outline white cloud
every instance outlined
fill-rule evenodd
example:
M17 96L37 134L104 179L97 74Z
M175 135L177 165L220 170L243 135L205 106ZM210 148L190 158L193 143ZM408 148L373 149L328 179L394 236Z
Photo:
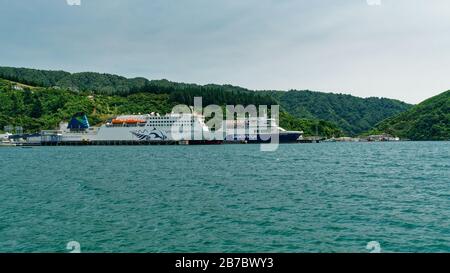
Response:
M425 1L421 0L380 0L381 5L368 5L366 1L375 4L377 0L340 1L330 0L248 0L244 1L178 0L134 0L133 4L123 0L90 0L90 8L80 9L76 12L64 5L30 3L26 1L9 1L7 12L0 16L0 32L11 32L10 37L0 44L0 58L4 64L40 68L108 72L131 77L142 76L153 79L166 78L176 81L202 83L228 83L254 89L305 89L349 93L359 96L384 96L416 103L450 88L448 65L450 61L450 21L448 0ZM36 14L44 14L49 20L44 20ZM31 36L36 43L26 43Z

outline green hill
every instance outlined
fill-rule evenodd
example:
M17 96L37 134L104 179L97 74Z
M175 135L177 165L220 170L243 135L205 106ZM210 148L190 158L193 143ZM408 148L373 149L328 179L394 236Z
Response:
M235 105L239 104L246 105L252 104L259 105L266 105L279 104L284 111L281 123L290 129L309 128L303 130L310 132L317 122L310 122L314 120L321 120L319 132L328 136L337 135L340 130L350 135L355 135L371 129L380 121L409 109L411 105L395 100L380 98L369 98L365 99L347 95L306 91L254 91L231 85L201 85L171 82L167 80L148 80L144 78L136 78L130 79L116 75L88 72L71 74L63 71L49 71L24 68L0 67L0 78L33 86L38 86L52 89L70 91L76 93L85 93L118 98L127 98L136 94L168 95L168 103L179 103L191 105L195 96L202 96L204 105L214 104L221 105L231 104Z
M450 91L446 91L446 92L431 98L417 105L405 112L387 119L376 126L376 130L392 134L404 138L415 140L450 140Z
M397 100L382 98L361 98L349 95L306 91L290 91L288 92L272 92L273 96L277 98L286 111L296 117L326 120L338 125L342 129L349 135L357 135L372 128L378 123L385 119L405 111L412 106Z
M22 126L26 132L34 132L46 129L55 129L61 121L68 121L73 114L79 112L84 112L88 114L90 124L97 125L112 117L121 114L158 112L163 113L171 112L172 107L189 98L173 96L175 94L143 92L124 95L116 95L94 94L87 92L76 91L63 88L28 87L9 81L0 79L0 129L7 125ZM335 125L329 122L317 120L299 119L292 116L284 111L280 112L280 123L284 128L294 130L304 130L306 135L314 135L317 125L320 135L329 137L342 135L342 131ZM238 93L227 97L228 102L233 103L233 99L242 100Z
M111 117L118 114L159 112L164 113L170 111L175 104L170 101L168 94L133 94L125 97L119 96L97 95L93 96L88 93L76 92L65 89L43 88L25 88L21 90L14 89L15 84L0 79L0 129L7 125L22 126L28 132L34 132L46 129L54 129L63 120L68 121L73 114L79 112L84 112L88 113L91 124L98 124Z

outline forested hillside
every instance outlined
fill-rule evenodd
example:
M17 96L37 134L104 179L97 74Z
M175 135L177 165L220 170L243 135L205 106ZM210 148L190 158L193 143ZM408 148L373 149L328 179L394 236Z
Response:
M336 133L336 126L348 135L357 135L372 128L378 123L387 118L409 109L411 105L395 100L381 98L369 98L365 99L347 95L306 91L254 91L239 87L228 85L201 85L171 82L167 80L148 80L144 78L137 78L129 79L116 75L88 72L71 74L63 71L51 71L22 68L0 67L0 78L33 86L44 87L46 91L58 95L50 90L58 90L62 93L71 91L71 96L92 94L98 99L108 96L117 100L132 99L136 96L155 97L165 97L168 105L178 103L192 105L194 96L202 96L204 105L214 104L221 105L230 104L234 105L241 104L268 105L279 104L285 112L283 122L289 126L299 126L298 121L303 120L302 127L310 127L311 123L305 120L321 120L327 123L327 128Z
M361 98L349 95L326 93L307 91L290 91L288 92L272 92L272 96L278 100L285 110L294 116L299 118L316 119L326 120L338 125L342 129L349 135L356 135L368 130L381 121L397 114L405 111L412 106L397 100L382 98Z
M216 104L221 105L231 103L243 104L268 105L276 103L268 94L257 93L246 89L229 85L201 85L171 82L167 80L154 80L150 81L144 78L137 78L129 79L116 75L95 73L91 72L75 73L71 74L67 72L59 71L48 71L23 68L0 67L0 78L16 82L42 87L67 89L78 92L88 92L96 94L125 96L136 93L171 94L172 100L189 105L193 102L193 96L202 96L204 104Z
M450 91L446 91L421 103L407 111L384 121L377 125L377 130L381 132L386 132L394 135L413 140L450 140Z
M36 132L45 129L55 129L61 121L68 121L73 114L79 112L84 112L88 114L90 124L97 125L118 114L148 113L153 112L166 113L171 111L174 106L183 102L175 100L173 94L143 92L120 96L116 95L93 94L88 92L78 92L71 90L59 88L32 88L18 85L12 82L0 79L0 131L5 125L22 126L28 132ZM307 136L314 134L317 126L319 133L323 136L342 136L341 130L335 125L326 121L302 119L296 118L283 111L280 114L280 122L283 127L293 130L304 130ZM18 86L21 88L13 88Z

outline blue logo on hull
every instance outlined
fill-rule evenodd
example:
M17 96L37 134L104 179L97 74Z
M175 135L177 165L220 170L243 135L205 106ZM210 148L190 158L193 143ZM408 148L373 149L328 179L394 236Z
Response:
M136 131L130 132L135 136L140 140L142 141L161 140L166 140L167 138L166 134L160 130L157 130L155 127L153 130L149 131L146 129L142 131Z

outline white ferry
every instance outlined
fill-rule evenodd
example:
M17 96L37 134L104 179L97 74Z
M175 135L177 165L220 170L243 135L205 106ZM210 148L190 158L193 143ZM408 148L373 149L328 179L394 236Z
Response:
M58 131L42 131L40 135L42 145L130 145L153 144L221 144L224 140L228 142L262 143L274 140L280 143L295 142L302 136L302 132L296 131L287 131L277 125L274 119L259 118L246 120L225 121L216 139L209 140L205 137L213 135L206 124L204 116L193 113L185 114L173 113L162 115L155 113L143 115L121 115L109 120L99 127L90 127L87 116L83 113L78 113L67 123L62 123Z
M132 144L136 143L161 142L168 143L175 142L183 144L219 144L219 141L207 141L203 139L203 135L209 131L203 116L195 114L177 114L173 113L162 115L154 113L143 115L122 115L108 121L103 125L99 127L90 127L86 114L78 113L71 119L69 123L61 124L59 131L41 131L42 144L55 143L82 143L105 144ZM179 127L177 132L172 131L175 125Z
M256 118L249 118L245 119L239 118L237 120L225 121L224 128L226 131L226 141L237 141L251 143L261 143L270 142L277 139L279 143L292 143L296 142L303 137L303 131L288 131L278 125L275 119L271 118L260 117Z

